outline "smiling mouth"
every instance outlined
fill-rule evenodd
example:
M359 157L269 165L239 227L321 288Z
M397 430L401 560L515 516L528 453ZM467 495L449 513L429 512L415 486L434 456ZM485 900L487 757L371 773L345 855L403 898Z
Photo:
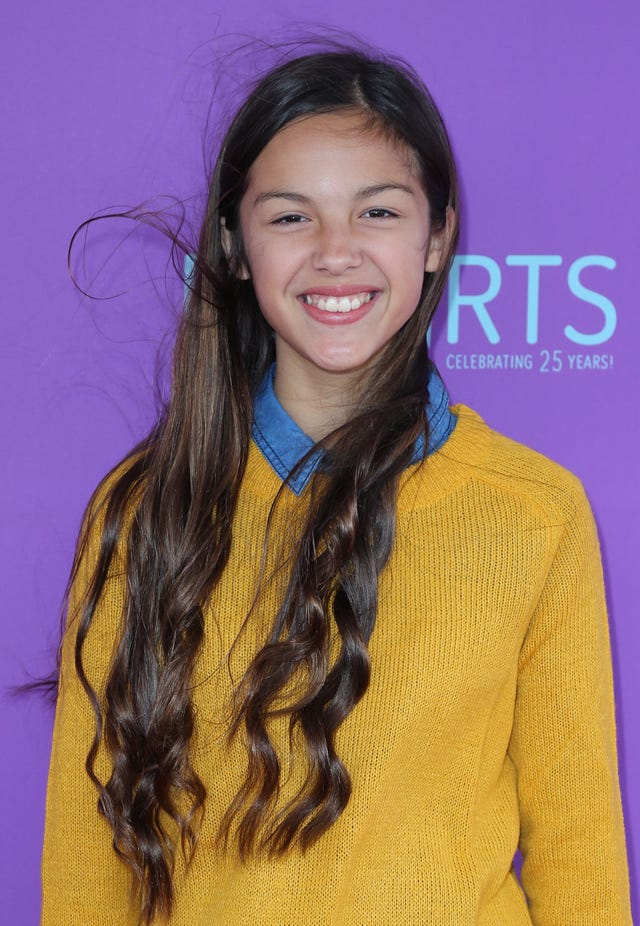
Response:
M341 296L339 297L314 294L304 294L300 297L305 304L313 306L322 311L333 313L347 313L358 309L369 302L376 294L375 290L366 292L355 293L349 296Z

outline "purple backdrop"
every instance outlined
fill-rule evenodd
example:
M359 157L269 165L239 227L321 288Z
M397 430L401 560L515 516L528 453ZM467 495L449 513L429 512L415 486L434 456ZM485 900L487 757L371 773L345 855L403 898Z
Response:
M576 472L586 485L600 527L609 597L617 685L621 770L632 869L640 825L640 797L631 784L640 778L639 695L635 580L640 516L633 465L639 446L630 399L635 399L639 325L635 294L637 275L637 115L640 105L634 47L640 24L636 0L605 5L587 0L461 2L306 0L305 18L353 30L409 58L426 78L445 114L458 155L465 197L460 258L432 335L432 349L455 400L473 406L495 427L549 455ZM93 285L104 296L116 277L129 292L122 300L90 303L72 288L66 273L66 247L71 230L96 209L161 194L187 197L202 190L201 135L216 69L208 40L217 33L269 34L298 14L294 0L272 0L268 15L259 0L235 0L232 11L213 12L211 0L116 0L98 5L70 1L12 6L0 35L2 89L3 322L1 356L3 637L0 662L4 686L46 669L57 637L58 612L83 507L97 480L143 432L154 412L153 382L158 344L172 323L171 300L180 301L175 287L142 282L163 267L159 242L128 241ZM13 926L37 923L39 903L39 864L52 716L38 703L2 697L0 911ZM96 230L108 251L112 232Z

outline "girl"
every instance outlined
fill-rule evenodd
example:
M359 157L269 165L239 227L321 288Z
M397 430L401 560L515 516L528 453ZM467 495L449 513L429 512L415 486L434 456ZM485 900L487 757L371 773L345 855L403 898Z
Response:
M611 675L601 570L594 522L579 481L554 463L494 432L465 405L450 409L446 390L427 354L426 333L444 286L458 237L458 195L454 163L442 119L421 80L404 63L342 48L295 58L265 75L236 114L220 150L199 240L190 295L177 338L170 403L151 434L101 483L89 506L73 570L50 773L43 867L44 925L203 924L513 926L630 924L623 828L617 779ZM522 887L512 867L518 845L523 853Z

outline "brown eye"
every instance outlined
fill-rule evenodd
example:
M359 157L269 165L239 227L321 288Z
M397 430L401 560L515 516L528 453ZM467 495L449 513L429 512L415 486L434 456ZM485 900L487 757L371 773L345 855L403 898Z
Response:
M366 217L378 219L379 218L397 218L397 214L391 210L379 207L375 207L368 210L362 214Z
M298 214L288 214L277 218L270 224L277 225L288 225L299 224L306 221L305 217Z

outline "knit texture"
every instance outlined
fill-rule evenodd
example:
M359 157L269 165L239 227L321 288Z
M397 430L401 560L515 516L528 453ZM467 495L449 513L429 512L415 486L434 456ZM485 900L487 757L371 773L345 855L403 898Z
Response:
M278 582L270 585L249 625L237 636L253 599L269 509L281 482L253 444L238 505L230 563L206 610L206 634L194 681L196 728L192 757L209 794L199 843L188 872L179 857L175 874L176 902L170 926L375 926L526 926L627 926L631 921L623 825L618 786L611 667L600 554L593 516L579 480L558 465L493 431L470 409L457 405L458 426L442 448L403 475L398 498L397 536L392 557L381 577L378 616L370 643L371 687L339 730L336 747L352 778L353 795L342 817L304 854L296 847L280 858L256 858L243 865L232 851L224 856L213 846L219 822L244 776L247 752L241 740L229 748L225 737L232 680L238 681L269 628L278 598ZM50 770L43 866L43 926L113 926L138 922L129 904L130 875L111 848L111 831L96 810L96 793L83 767L93 732L93 716L73 666L74 625L66 633ZM84 649L89 678L100 689L118 631L123 599L122 579L110 579ZM303 752L289 760L286 717L269 728L283 761L282 803L294 794L306 771ZM286 491L274 523L285 536L305 500ZM521 888L511 865L518 843L524 856ZM76 581L76 598L91 565L91 551ZM99 754L98 773L108 777L108 757ZM278 562L278 543L272 544L267 571Z

